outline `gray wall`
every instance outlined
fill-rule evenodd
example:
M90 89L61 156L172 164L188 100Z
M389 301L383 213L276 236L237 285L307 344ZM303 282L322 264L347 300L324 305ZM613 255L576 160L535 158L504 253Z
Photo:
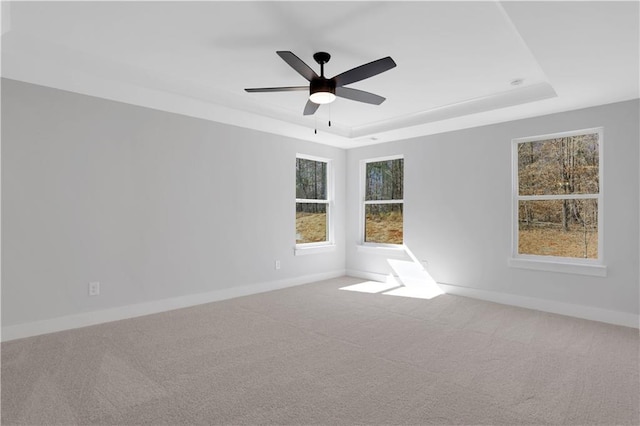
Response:
M345 266L344 240L345 152L339 149L177 115L9 80L2 80L2 324L6 326L84 312L218 290L238 286L343 270ZM337 186L335 219L338 249L334 252L295 257L295 156L297 152L334 159ZM87 289L89 281L101 282L101 296L88 298ZM282 270L274 270L275 259L282 261Z
M639 302L638 287L638 234L639 155L638 100L609 105L373 146L347 151L347 269L354 271L387 274L391 271L384 257L356 251L359 221L358 198L358 164L361 159L397 154L405 155L405 243L419 260L428 260L428 271L438 282L475 289L492 291L637 314ZM604 126L604 258L609 271L606 278L510 268L507 264L511 245L511 142L514 138L588 128Z
M639 177L638 101L634 101L345 151L321 145L4 79L2 83L2 324L6 326L108 308L335 271L348 270L387 274L390 270L384 257L356 251L359 221L358 195L359 159L396 154L405 155L405 242L419 259L428 260L430 273L440 282L476 289L538 298L637 314L640 297L638 293ZM511 210L511 138L604 126L604 217L606 278L508 268L510 250ZM294 257L294 172L296 152L335 159L336 173L336 235L338 248L335 252ZM87 283L101 281L100 297L87 297ZM282 270L274 271L273 260L282 260Z

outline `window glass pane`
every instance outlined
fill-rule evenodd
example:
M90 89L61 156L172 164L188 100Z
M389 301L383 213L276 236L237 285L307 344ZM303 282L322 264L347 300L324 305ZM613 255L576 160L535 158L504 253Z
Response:
M403 159L396 159L385 161L366 163L365 188L365 200L403 200Z
M403 244L403 203L395 204L369 204L365 205L365 242L392 244Z
M518 144L518 167L519 195L599 194L599 135L595 133Z
M296 244L319 242L323 242L328 240L327 231L327 205L323 203L296 203Z
M566 200L549 200L519 201L518 217L519 223L518 246L518 253L523 254L598 259L598 205L596 199L568 199Z
M296 198L301 199L316 199L327 200L327 163L319 161L297 158L296 161Z

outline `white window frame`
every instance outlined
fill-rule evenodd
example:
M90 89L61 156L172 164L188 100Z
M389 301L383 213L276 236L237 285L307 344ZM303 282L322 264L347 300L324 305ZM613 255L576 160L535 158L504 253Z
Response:
M577 274L605 277L607 271L604 261L604 213L603 197L604 193L603 152L604 131L602 127L592 128L512 139L512 245L511 256L508 263L511 267ZM518 146L522 143L541 141L565 137L589 134L598 133L599 177L599 194L533 195L525 196L519 194L518 169ZM538 200L553 200L556 199L596 199L598 203L598 259L587 259L567 257L524 254L518 253L518 242L519 234L518 211L519 201Z
M335 250L334 215L334 192L333 161L330 159L304 154L296 153L296 159L302 159L326 163L326 172L327 183L326 181L327 196L327 200L307 199L295 198L295 206L299 203L326 204L327 220L327 240L322 242L302 243L295 243L294 255L303 255L321 253ZM295 224L294 226L294 238L295 236Z
M392 255L404 252L404 244L392 244L368 242L365 241L365 217L366 205L373 204L404 204L404 198L401 200L366 200L366 167L368 163L372 163L391 160L404 159L404 155L400 154L388 156L360 160L360 192L359 215L359 238L358 251L376 254ZM403 229L404 227L404 208L403 210ZM404 196L404 187L403 189L403 198Z

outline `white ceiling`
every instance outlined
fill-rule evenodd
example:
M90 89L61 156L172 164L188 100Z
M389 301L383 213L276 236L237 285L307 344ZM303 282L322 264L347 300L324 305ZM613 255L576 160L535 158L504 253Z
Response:
M9 78L347 148L639 98L639 2L359 2L2 2L2 76ZM349 86L387 97L384 103L377 107L340 98L311 117L301 115L308 95L304 92L272 93L246 93L243 88L303 85L307 82L275 54L276 50L290 50L319 72L311 55L320 50L333 55L325 70L327 77L389 55L399 66L387 72ZM524 80L518 87L510 84L515 78Z

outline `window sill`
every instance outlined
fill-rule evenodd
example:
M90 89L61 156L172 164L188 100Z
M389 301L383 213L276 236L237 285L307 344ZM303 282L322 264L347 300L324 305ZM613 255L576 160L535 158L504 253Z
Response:
M564 262L544 261L541 260L510 258L508 262L509 266L517 268L538 270L574 274L603 277L607 277L607 267L604 265L588 264Z
M391 245L387 246L377 245L361 244L356 246L356 250L362 253L378 255L387 256L394 256L403 257L405 254L405 250L403 245L393 246Z
M294 256L304 255L317 254L322 253L331 252L336 250L336 244L325 244L327 245L307 246L308 247L302 246L296 246L294 250Z

